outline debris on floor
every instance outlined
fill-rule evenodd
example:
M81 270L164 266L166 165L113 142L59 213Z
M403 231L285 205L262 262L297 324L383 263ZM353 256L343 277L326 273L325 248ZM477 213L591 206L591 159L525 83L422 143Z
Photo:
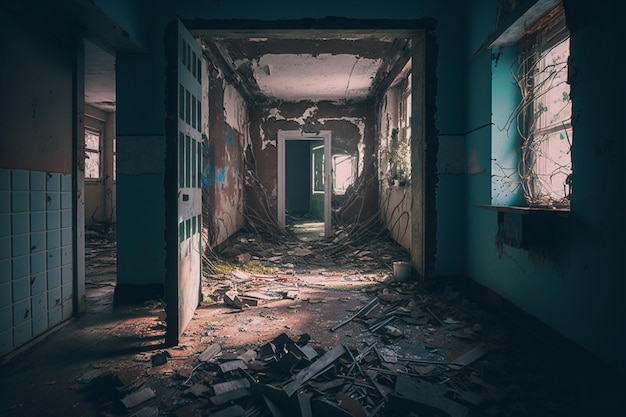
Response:
M111 286L90 286L86 297L92 311L43 343L52 343L39 350L41 357L27 357L1 369L0 382L6 392L0 411L18 417L57 415L93 417L190 417L194 416L251 417L480 417L561 417L626 414L606 412L620 402L618 383L609 391L581 370L583 363L572 364L571 370L556 363L554 354L525 333L516 333L504 318L490 314L452 284L436 289L425 289L418 280L393 280L392 263L408 259L407 251L385 240L339 246L322 241L267 242L252 235L238 234L228 246L206 262L202 284L203 300L182 336L180 345L166 348L163 344L165 325L162 300L153 300L142 304L112 308ZM94 268L88 268L88 281L99 282L99 272L114 267L109 245L102 245L102 258L98 258L97 244L111 235L100 233L89 238L88 252L96 259ZM109 294L106 302L93 298L100 293ZM74 333L64 339L61 332L71 328ZM66 344L54 345L59 338Z

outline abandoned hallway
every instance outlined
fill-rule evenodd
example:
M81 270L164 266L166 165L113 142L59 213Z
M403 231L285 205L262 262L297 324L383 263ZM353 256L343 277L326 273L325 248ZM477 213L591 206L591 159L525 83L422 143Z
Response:
M626 85L616 60L626 3L613 0L386 0L319 1L314 3L202 0L8 0L0 5L4 63L0 72L0 415L134 416L383 417L569 416L626 415L623 392L626 387L625 218L626 195L615 188L626 182L623 160L626 150L618 114Z
M486 309L478 294L451 282L436 288L425 288L415 281L397 281L393 274L393 262L407 260L406 250L383 237L361 246L322 245L296 239L276 244L243 232L205 265L202 290L204 299L177 347L164 346L163 302L159 299L131 305L114 305L115 267L115 230L101 230L87 234L87 312L35 344L8 357L0 367L1 415L14 416L207 416L211 415L252 416L336 415L341 416L619 416L626 412L623 396L624 381L566 345L541 337L536 328L522 328L518 317L496 309ZM275 398L294 376L337 347L346 351L298 387L298 393L312 399L313 414L300 413L293 403ZM287 359L287 339L309 348L310 361L301 352L298 360ZM403 377L423 383L408 398L395 383ZM236 390L229 401L217 400ZM245 379L244 389L236 384ZM344 396L357 398L349 403Z

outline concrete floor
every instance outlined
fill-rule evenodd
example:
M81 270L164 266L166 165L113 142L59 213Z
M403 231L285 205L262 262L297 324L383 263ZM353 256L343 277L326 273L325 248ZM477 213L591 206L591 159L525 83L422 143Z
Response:
M623 398L625 383L584 356L572 357L570 352L555 351L531 334L513 326L511 321L488 311L450 285L437 290L427 290L414 283L394 283L387 268L366 268L380 257L368 250L353 251L343 260L310 255L310 260L302 267L280 264L270 273L226 274L205 276L203 290L206 298L183 336L181 346L166 349L163 345L163 306L159 299L136 305L114 305L112 301L115 281L114 245L108 247L95 239L87 243L91 255L87 279L87 314L71 321L35 344L6 358L0 368L0 416L124 416L148 409L162 416L211 415L204 400L184 398L181 382L197 364L198 355L209 345L219 343L227 354L237 354L264 344L283 332L294 338L308 333L315 348L328 349L339 344L359 346L374 339L404 356L439 361L451 360L479 345L489 352L460 375L452 375L469 388L482 391L485 399L481 405L470 408L469 416L625 416L626 408ZM403 335L393 338L368 331L364 324L355 320L332 332L328 329L377 296L390 301L404 299L409 310L436 312L440 322L427 315L414 315L416 322L394 324ZM132 387L151 386L157 396L136 408L125 410L118 401L126 394L105 384L96 386L84 382L93 371L110 374ZM261 306L234 310L219 299L219 295L234 287L240 291L273 292L297 288L297 297L269 301ZM151 357L168 351L169 361L165 366L151 366ZM418 414L408 409L402 415L436 416L441 414L422 411ZM427 372L426 368L410 367L411 372Z

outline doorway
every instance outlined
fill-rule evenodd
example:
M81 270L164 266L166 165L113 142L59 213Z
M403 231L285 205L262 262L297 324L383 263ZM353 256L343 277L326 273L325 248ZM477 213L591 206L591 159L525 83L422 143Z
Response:
M321 131L317 134L306 134L296 130L279 130L278 135L278 169L277 173L278 185L278 222L283 229L291 225L289 220L297 220L298 226L293 228L296 234L308 239L318 237L322 232L324 237L330 236L332 228L331 209L331 195L332 191L331 176L331 164L327 163L331 158L331 131Z

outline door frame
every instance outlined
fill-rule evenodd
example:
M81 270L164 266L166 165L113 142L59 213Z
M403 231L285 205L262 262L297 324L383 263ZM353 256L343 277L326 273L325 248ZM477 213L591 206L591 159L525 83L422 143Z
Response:
M277 175L277 216L279 225L283 230L286 226L285 213L285 164L285 149L287 140L324 140L324 229L325 237L330 237L332 229L331 207L332 185L331 154L332 132L329 130L322 130L318 133L304 133L299 130L278 130L277 159L278 164Z

